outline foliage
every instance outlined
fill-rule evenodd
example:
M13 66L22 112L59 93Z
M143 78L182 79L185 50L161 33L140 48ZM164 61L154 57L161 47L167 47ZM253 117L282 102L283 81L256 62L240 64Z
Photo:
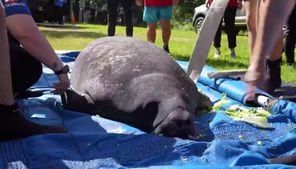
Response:
M190 23L192 21L192 17L194 12L194 8L204 3L204 0L183 0L183 2L179 5L175 6L174 17L175 20L181 23Z

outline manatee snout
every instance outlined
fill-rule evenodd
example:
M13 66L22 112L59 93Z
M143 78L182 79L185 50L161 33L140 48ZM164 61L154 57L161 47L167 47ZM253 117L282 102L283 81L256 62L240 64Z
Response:
M177 109L171 112L164 120L154 131L155 134L161 135L169 137L177 137L187 139L191 139L195 138L196 134L196 131L194 123L194 116L188 112L189 111L183 109L177 108Z

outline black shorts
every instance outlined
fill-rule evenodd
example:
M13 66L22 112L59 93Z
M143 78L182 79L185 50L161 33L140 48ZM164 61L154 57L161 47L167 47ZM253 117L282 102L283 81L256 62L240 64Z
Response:
M23 92L29 88L38 81L42 73L42 64L38 61L22 48L19 44L14 42L15 41L10 40L9 43L10 52L11 64L11 68L12 80L13 90L14 94L22 93Z

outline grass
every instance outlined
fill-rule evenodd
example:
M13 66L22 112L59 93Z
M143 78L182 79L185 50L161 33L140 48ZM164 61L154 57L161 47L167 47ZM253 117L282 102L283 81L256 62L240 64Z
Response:
M106 36L107 29L106 25L98 25L82 24L80 25L67 25L63 27L45 27L41 26L39 27L46 36L49 41L55 50L81 50L87 46L91 42L98 38ZM214 59L213 56L214 52L213 47L210 51L209 56L207 60L207 64L212 66L220 70L233 69L240 69L247 68L249 62L248 53L248 38L245 33L237 35L237 46L236 50L238 58L233 59L228 55L227 38L223 33L221 45L222 44L221 50L222 54L219 59ZM188 60L192 53L197 35L194 31L190 30L177 30L173 29L171 38L170 43L170 48L171 54L175 59L184 60ZM282 78L285 82L292 83L296 84L295 67L288 67L285 63L285 58L283 58L282 73ZM134 37L146 40L146 28L140 27L134 27ZM116 31L116 36L125 36L125 27L121 26L117 26ZM160 47L162 46L161 34L161 30L157 30L157 36L156 45Z

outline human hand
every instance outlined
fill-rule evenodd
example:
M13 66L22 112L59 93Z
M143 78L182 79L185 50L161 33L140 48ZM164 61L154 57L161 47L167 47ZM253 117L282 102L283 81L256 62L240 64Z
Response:
M67 74L59 74L58 77L59 81L58 83L54 83L54 84L53 88L56 89L51 92L55 94L60 94L62 93L69 88L70 84L70 81Z

